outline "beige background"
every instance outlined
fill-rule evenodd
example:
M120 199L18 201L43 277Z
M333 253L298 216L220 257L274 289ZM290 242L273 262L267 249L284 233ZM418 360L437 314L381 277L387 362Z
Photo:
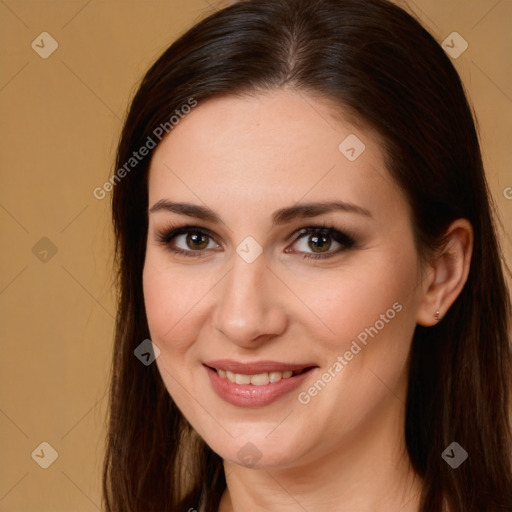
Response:
M0 511L94 512L101 509L100 474L104 436L104 420L115 307L111 285L112 243L108 213L109 199L96 200L91 191L105 182L111 172L116 142L128 101L145 69L178 34L221 4L213 0L127 1L50 1L8 0L0 2L0 155L2 166L0 189L0 224L2 231L0 290L2 357L0 367ZM503 222L503 244L509 265L511 260L512 204L511 140L512 136L512 0L415 0L409 5L440 42L455 30L470 44L467 50L454 61L464 81L478 117L489 182ZM58 49L44 60L30 45L43 32L47 32L58 42ZM49 442L59 457L45 470L34 461L48 460L49 450L41 457L40 443Z

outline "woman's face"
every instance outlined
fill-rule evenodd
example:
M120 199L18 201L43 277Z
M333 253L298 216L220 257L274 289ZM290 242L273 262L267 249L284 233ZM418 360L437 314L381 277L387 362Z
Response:
M188 421L214 451L226 460L253 467L291 468L379 438L384 446L395 435L401 437L407 381L407 358L422 296L409 209L405 198L386 170L376 134L334 117L332 104L295 92L282 90L245 98L223 97L201 103L175 127L154 153L149 172L149 226L144 274L145 305L152 341L161 351L156 363L168 391ZM297 376L289 371L308 369Z

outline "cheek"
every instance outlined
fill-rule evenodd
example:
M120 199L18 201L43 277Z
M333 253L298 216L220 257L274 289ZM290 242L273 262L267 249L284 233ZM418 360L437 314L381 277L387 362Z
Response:
M147 320L152 339L159 347L164 355L171 355L186 354L188 358L193 356L194 343L198 339L200 330L207 321L207 311L204 305L208 303L208 294L219 280L219 276L210 271L198 273L194 265L181 264L177 265L169 264L166 255L152 248L148 248L143 274L143 289ZM175 357L168 360L175 361Z
M190 408L190 391L195 395L198 393L190 388L192 366L197 358L194 353L199 327L203 321L198 318L200 300L208 288L204 289L202 281L194 280L187 270L171 266L165 261L165 256L148 249L143 274L143 288L146 313L151 339L160 350L156 363L167 390L182 411L188 411L188 416L194 412ZM199 430L201 435L207 434Z
M296 290L313 313L317 323L319 319L323 325L318 332L327 347L338 352L350 349L351 342L356 339L363 344L370 339L393 333L398 334L400 325L406 324L410 330L411 325L415 325L414 312L416 277L416 270L414 252L407 256L401 257L397 254L369 254L348 270L336 270L324 274L314 280L314 285L309 281L304 280Z
M170 344L165 341L172 338L175 342L173 347L178 350L181 344L187 342L185 337L182 342L174 336L187 324L186 315L194 301L194 286L186 282L183 273L169 268L149 250L147 254L143 274L143 282L144 300L149 329L153 340L162 349L170 349Z
M375 411L390 393L402 396L404 391L403 386L410 344L416 324L415 317L415 284L417 279L415 254L412 248L410 253L401 255L396 253L386 257L382 253L378 259L373 253L371 265L367 260L360 268L351 267L350 271L344 272L337 271L316 280L315 287L304 282L301 287L303 295L311 309L317 316L306 322L307 336L315 342L315 350L321 357L323 372L312 386L302 389L299 402L306 405L312 402L317 412L331 418L334 425L339 425L340 413L347 430L356 425L371 411ZM352 412L349 418L333 409L332 403L341 403Z

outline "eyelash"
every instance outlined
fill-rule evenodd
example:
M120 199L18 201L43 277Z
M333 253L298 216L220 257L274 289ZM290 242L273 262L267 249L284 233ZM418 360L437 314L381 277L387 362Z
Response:
M354 247L356 243L353 237L336 229L331 225L324 225L320 226L310 226L299 230L289 237L295 236L294 244L306 235L315 234L327 237L343 245L336 250L324 254L306 253L303 254L303 259L324 259L332 257L337 254ZM177 254L181 254L187 257L200 257L204 250L193 251L189 251L178 248L172 247L170 243L176 237L182 234L186 234L193 233L208 237L213 240L215 236L207 229L192 225L174 226L171 225L156 234L156 241L164 245L171 251Z

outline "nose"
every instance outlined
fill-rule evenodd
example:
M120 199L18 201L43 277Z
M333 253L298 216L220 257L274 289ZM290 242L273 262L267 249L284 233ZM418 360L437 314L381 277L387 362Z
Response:
M218 296L213 315L213 326L232 342L244 348L252 348L257 347L284 332L287 325L287 318L284 302L278 291L281 283L270 268L269 268L263 254L250 264L237 255L234 255L233 267L219 285L217 292Z

